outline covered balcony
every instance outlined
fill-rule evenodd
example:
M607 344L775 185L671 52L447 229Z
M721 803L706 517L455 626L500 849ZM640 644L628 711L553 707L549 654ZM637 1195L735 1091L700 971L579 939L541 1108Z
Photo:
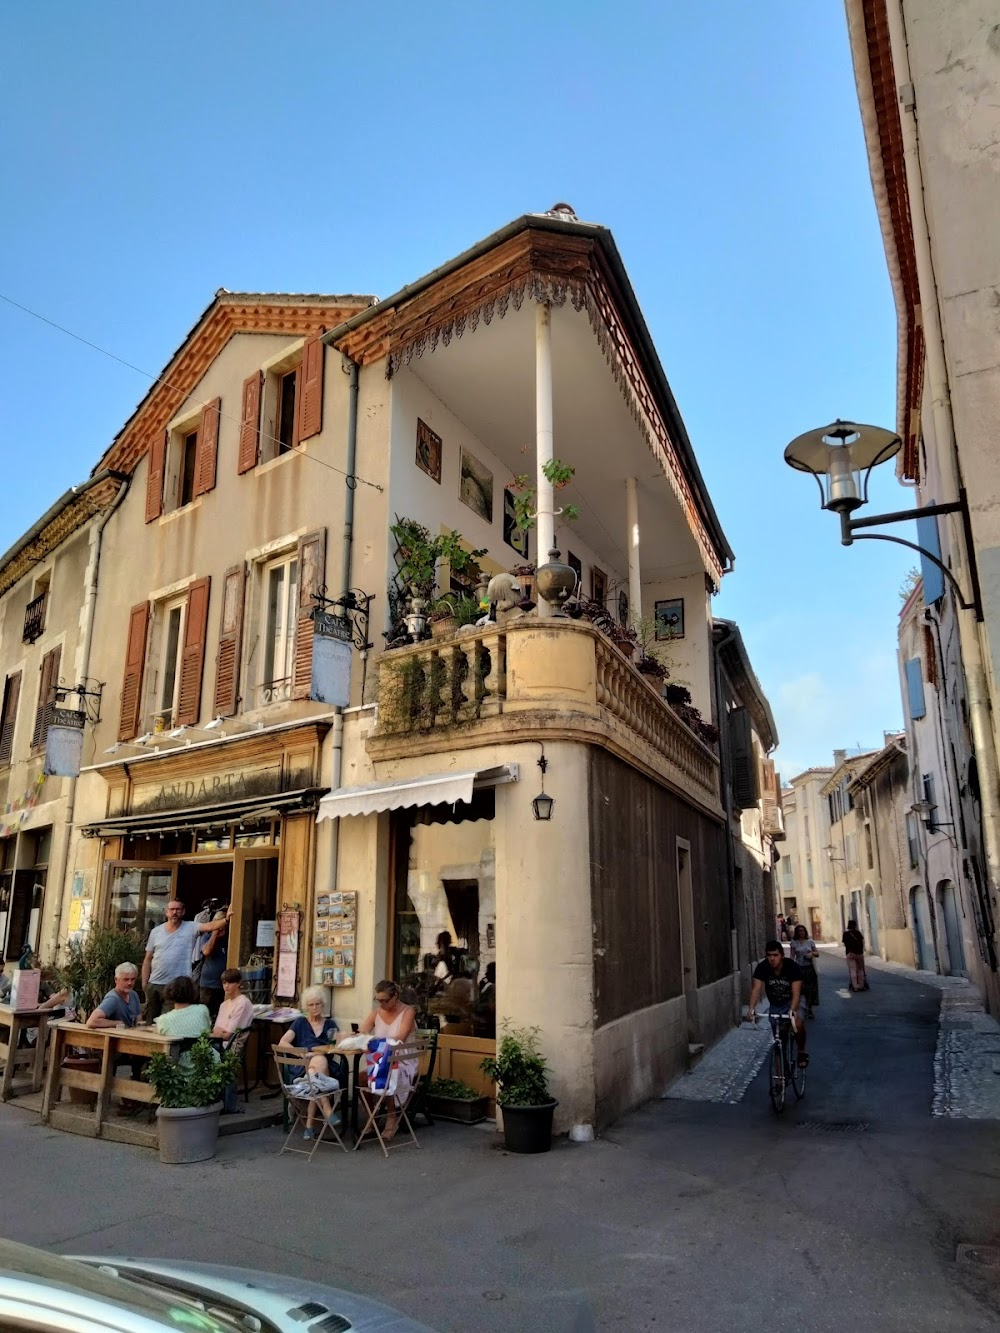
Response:
M566 740L601 746L711 814L720 816L718 758L606 636L585 622L529 617L500 626L474 629L386 653L379 662L377 723L365 746L372 762L479 748L495 742Z

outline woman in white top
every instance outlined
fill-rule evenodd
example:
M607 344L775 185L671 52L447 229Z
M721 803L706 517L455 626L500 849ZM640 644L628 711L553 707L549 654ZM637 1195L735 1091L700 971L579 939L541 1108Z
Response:
M395 981L381 980L375 988L375 1008L360 1026L360 1032L384 1039L405 1042L415 1033L416 1017L413 1007L402 1003L399 998L399 989ZM418 1073L418 1062L414 1060L399 1061L396 1087L394 1096L396 1105L405 1106ZM395 1134L398 1124L398 1116L395 1111L389 1111L382 1137L388 1141Z
M792 960L799 966L803 974L803 996L806 1001L806 1018L814 1018L813 1007L819 1005L818 978L813 961L819 956L815 944L809 936L807 928L800 924L795 926L790 946Z

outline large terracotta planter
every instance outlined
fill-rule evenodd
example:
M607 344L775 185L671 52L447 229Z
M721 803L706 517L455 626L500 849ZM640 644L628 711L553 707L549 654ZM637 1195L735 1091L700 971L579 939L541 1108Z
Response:
M206 1107L176 1108L158 1107L156 1112L160 1161L170 1164L185 1164L198 1162L212 1158L216 1150L222 1101Z

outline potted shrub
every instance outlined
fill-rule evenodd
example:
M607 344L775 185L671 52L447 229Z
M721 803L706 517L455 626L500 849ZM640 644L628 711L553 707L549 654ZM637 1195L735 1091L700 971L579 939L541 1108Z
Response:
M193 1163L211 1158L215 1155L224 1088L236 1079L240 1062L240 1052L232 1050L219 1054L210 1043L207 1034L202 1034L180 1061L174 1062L166 1053L158 1053L151 1058L146 1073L146 1079L152 1085L160 1103L156 1111L160 1160L165 1163L178 1164Z
M130 962L140 969L145 950L143 937L135 930L120 930L95 922L82 940L69 940L62 960L57 962L55 968L58 987L70 991L69 1004L75 1007L77 1019L83 1023L114 985L115 970L120 963ZM100 1073L101 1060L89 1054L66 1055L62 1067L84 1073ZM70 1102L92 1107L96 1105L97 1093L85 1089L69 1087Z
M548 1151L551 1145L553 1117L557 1102L549 1093L547 1083L547 1067L538 1049L538 1028L507 1030L502 1036L496 1057L486 1057L480 1064L481 1071L497 1084L497 1103L502 1111L505 1145L509 1152L536 1153Z
M489 1097L477 1094L465 1084L453 1079L436 1079L428 1086L426 1108L432 1116L444 1120L467 1124L476 1124L486 1119L489 1109Z

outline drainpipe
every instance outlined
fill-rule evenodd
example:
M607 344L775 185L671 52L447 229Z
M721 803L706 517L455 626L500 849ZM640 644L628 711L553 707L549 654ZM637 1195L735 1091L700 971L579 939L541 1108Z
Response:
M900 99L900 115L906 176L926 350L927 386L929 390L943 484L951 498L958 498L961 482L939 305L925 206L914 101L911 97ZM1000 778L979 628L965 612L957 611L962 657L965 669L969 718L981 781L983 837L991 896L995 896L1000 877ZM894 71L898 89L912 85L904 19L897 0L888 0L886 7ZM960 540L951 542L952 549L962 553L967 575L971 578L975 553L963 530Z
M359 388L359 364L344 354L345 368L349 378L349 391L347 431L346 493L342 558L342 588L345 595L350 591L352 580L354 518L355 509L358 404ZM339 789L342 781L344 710L338 706L334 710L331 774L331 790ZM329 891L335 891L338 880L340 818L334 818L330 823ZM367 650L362 650L363 669L362 682L364 686Z
M121 503L128 489L130 478L123 477L117 494L111 505L95 525L86 577L86 587L83 611L83 637L80 661L79 684L86 689L93 641L100 562L104 529ZM53 942L58 946L62 920L71 841L74 822L78 777L70 777L68 781L63 843L57 866L56 881L58 888L56 909L53 926Z

